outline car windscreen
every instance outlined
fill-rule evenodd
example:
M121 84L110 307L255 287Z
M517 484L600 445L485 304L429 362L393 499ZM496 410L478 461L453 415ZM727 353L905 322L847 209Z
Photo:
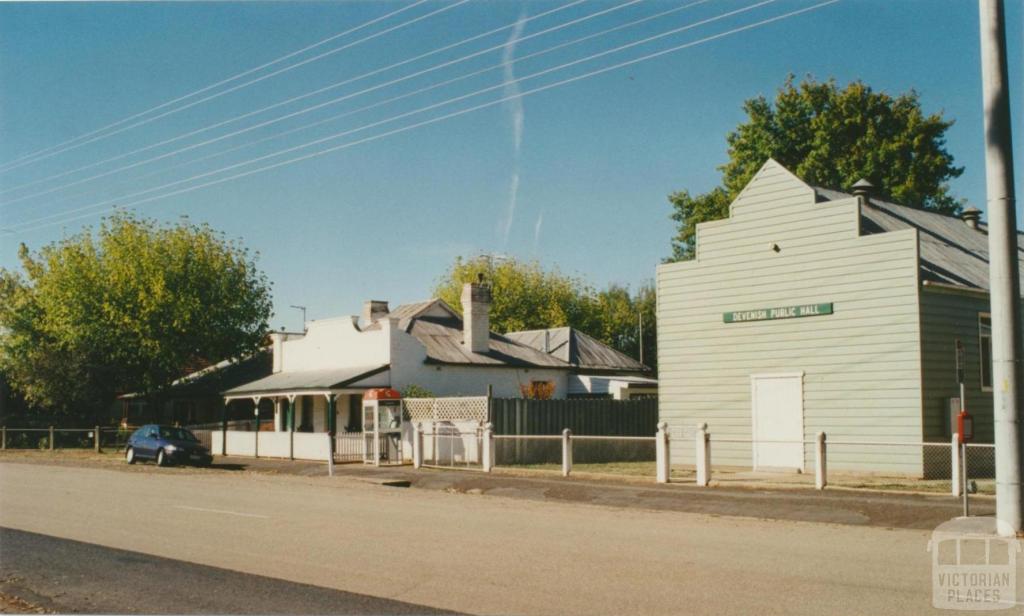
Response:
M198 441L194 434L187 430L182 428L170 427L161 428L160 431L162 437L170 440L185 441Z

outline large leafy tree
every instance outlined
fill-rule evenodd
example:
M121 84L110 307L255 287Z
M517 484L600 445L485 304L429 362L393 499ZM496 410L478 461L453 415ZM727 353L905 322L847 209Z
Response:
M468 259L458 258L437 284L434 294L461 312L461 293L464 283L476 281L481 273L493 288L493 298L490 317L492 330L503 332L570 326L588 334L635 358L639 357L639 314L643 314L644 363L652 367L656 365L655 344L655 299L653 286L643 286L635 293L620 285L612 285L600 291L582 279L564 274L556 269L546 269L536 262L525 262L510 258L496 258L485 255Z
M266 333L271 312L270 286L247 249L205 226L184 222L168 225L120 213L103 221L95 235L89 231L46 246L34 254L23 244L19 252L23 273L0 269L0 367L16 390L33 406L84 417L100 412L121 392L153 393L191 370L224 358L241 356L258 348Z
M938 114L925 115L917 94L912 91L893 97L857 81L840 89L833 80L821 83L807 77L797 85L791 75L771 102L762 96L745 101L744 108L748 119L727 136L729 161L721 167L722 185L707 193L694 195L684 189L668 196L673 209L672 219L678 223L678 233L672 243L672 261L693 258L698 223L727 217L729 204L768 158L773 158L809 184L844 191L861 178L869 179L882 198L909 206L954 215L961 203L949 193L948 182L964 172L945 149L945 131L954 123Z

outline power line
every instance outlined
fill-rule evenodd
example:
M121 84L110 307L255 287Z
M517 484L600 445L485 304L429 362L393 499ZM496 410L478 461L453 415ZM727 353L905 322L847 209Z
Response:
M90 138L73 145L68 145L41 156L15 164L0 168L1 173L48 158L53 156L123 132L184 110L233 92L323 58L413 24L433 16L451 10L471 0L458 0L452 4L365 37L351 43L338 47L269 73L176 108L117 129L108 133Z
M505 87L508 83L504 81L500 84L482 89L375 122L258 157L187 178L123 196L121 198L130 198L206 177L305 148L394 121L488 92ZM585 62L659 39L772 3L778 0L763 0L757 3L716 16L623 45L515 79L511 82L520 82ZM43 218L52 218L66 214L114 203L119 199L113 199L28 221L34 222Z
M362 126L244 161L145 190L123 195L120 199L138 196L203 178L289 153L388 123L491 91L505 87L509 82L504 81L500 84L485 88ZM763 0L757 3L649 37L594 54L512 80L516 83L534 78L556 71L659 39L772 3L778 0ZM25 222L18 226L41 220L115 203L118 199L112 199Z
M309 159L425 126L501 104L505 101L534 94L662 56L789 18L834 4L841 0L827 0L817 4L703 38L589 72L492 101L364 138L335 146L233 175L124 204L122 208L131 207L185 193ZM25 227L37 221L28 221L19 226L18 231L23 233L97 215L119 209L115 207L95 212L90 212L43 224ZM71 213L103 204L95 204L67 212ZM170 185L166 185L135 194L155 191ZM234 166L203 175L207 176L238 166ZM180 183L198 178L198 176L174 183ZM258 159L241 164L248 164Z
M57 144L22 156L6 163L0 164L0 171L5 170L9 165L94 135L139 117L202 93L273 65L327 43L341 37L364 28L411 9L428 0L419 0L412 4L339 33L268 62L204 87L122 119L102 127Z
M516 83L534 78L556 71L659 39L772 3L778 0L763 0L757 3L684 26L672 29L665 32L550 68L527 75L508 82L504 81L497 85L485 88L375 122L262 156L188 178L165 184L152 189L132 193L121 198L132 197L212 175L271 158L371 128L456 102L491 91L503 88L509 83ZM96 207L117 201L109 200L90 206L84 206L71 211L78 211L92 207ZM49 217L60 216L60 212Z
M320 120L235 146L204 156L173 165L133 178L134 182L183 166L193 164L261 143L288 135L407 98L485 73L512 64L543 55L598 37L672 14L710 1L711 0L697 0L691 3L670 9L549 47L545 49L518 57L511 61L503 62L464 74L460 76L437 83L352 110L330 116ZM183 148L167 154L131 165L135 166L216 141L210 140L187 148ZM243 130L222 137L234 136ZM258 125L250 128L257 128L264 125ZM129 168L122 166L121 171ZM59 212L50 216L59 216Z
M177 136L68 171L13 187L0 193L4 194L62 177L136 154L208 131L324 92L447 50L512 27L513 23L434 50L409 59L290 98ZM30 194L6 201L0 205L4 206L47 194L157 160L251 130L357 96L471 59L503 47L498 45L370 88L316 105L281 117L276 120L263 123L210 140L136 163L43 191ZM585 16L522 38L524 40L559 30L642 1L632 0L624 4ZM587 0L576 0L568 4L533 16L524 21L534 20L571 7Z

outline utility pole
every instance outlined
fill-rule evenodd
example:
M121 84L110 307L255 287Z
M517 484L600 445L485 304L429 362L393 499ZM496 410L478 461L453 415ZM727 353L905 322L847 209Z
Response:
M1006 45L1004 4L1002 0L979 0L980 31L986 163L986 179L990 265L990 292L992 325L993 401L996 471L996 518L1006 526L1000 532L1020 534L1023 529L1022 508L1024 497L1021 487L1022 468L1021 443L1021 369L1020 291L1011 136L1011 127Z
M638 311L638 329L639 357L639 361L642 365L644 360L643 352L644 348L643 339L643 318L642 311Z

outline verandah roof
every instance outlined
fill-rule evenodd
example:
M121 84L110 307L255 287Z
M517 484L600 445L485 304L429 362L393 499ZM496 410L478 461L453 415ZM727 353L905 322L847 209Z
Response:
M384 365L300 371L282 371L222 392L223 397L228 398L259 395L282 394L287 392L310 391L320 391L344 388L349 385L388 369L389 365Z

